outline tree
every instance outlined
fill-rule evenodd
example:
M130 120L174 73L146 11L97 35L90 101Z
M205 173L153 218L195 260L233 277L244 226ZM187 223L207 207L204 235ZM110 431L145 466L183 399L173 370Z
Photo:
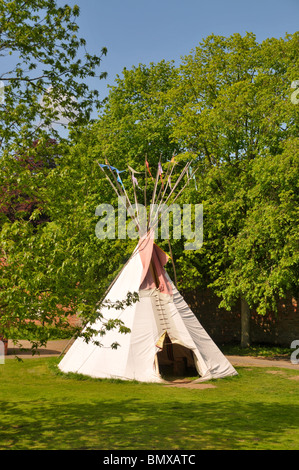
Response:
M295 251L296 238L293 231L298 215L291 208L287 217L279 217L284 205L281 197L285 190L295 198L297 180L287 181L282 176L270 200L260 188L264 178L272 179L277 164L289 175L288 164L292 174L297 175L297 161L298 109L291 100L291 85L299 73L295 53L298 43L298 34L288 35L283 39L269 39L259 44L251 32L242 37L239 33L227 38L213 35L208 37L189 55L183 58L181 66L175 69L164 63L125 70L123 76L112 89L96 129L95 153L103 157L106 153L112 161L125 165L126 158L133 165L144 164L144 155L148 148L155 150L150 154L155 164L160 153L165 162L175 150L179 160L193 159L198 168L195 185L190 184L180 198L180 203L204 203L204 244L199 252L184 252L182 240L172 240L177 270L179 287L183 289L211 287L221 300L220 305L229 309L241 298L244 312L255 309L262 315L269 309L275 312L278 296L287 295L287 286L293 293L297 292L298 282L295 278L297 263ZM267 228L253 221L257 213L262 214ZM245 247L253 238L258 249L245 251ZM262 235L266 231L268 243L264 245ZM288 266L284 258L289 253ZM274 220L280 229L274 229ZM107 130L112 130L110 139ZM287 249L287 240L292 240Z
M206 286L210 286L222 299L220 306L230 309L238 299L242 298L243 311L248 313L248 306L263 314L268 310L276 311L277 299L289 293L297 294L298 290L298 260L295 247L298 241L293 229L298 223L297 201L298 150L298 108L291 101L291 84L299 72L295 55L298 44L298 32L283 39L269 39L259 44L253 34L247 34L243 37L237 34L227 38L212 35L207 38L188 56L184 58L180 70L180 81L178 86L169 92L169 100L175 103L179 111L173 121L173 136L182 142L186 149L196 155L201 169L197 174L198 193L190 194L194 201L200 199L204 206L204 242L201 252L188 259L201 272L205 273ZM198 281L202 284L203 276L197 276Z
M91 159L87 149L93 140L92 132L86 131L81 142L69 147L52 168L41 167L28 176L29 190L26 194L35 194L39 205L27 214L16 212L12 220L2 213L2 229L0 233L0 241L3 259L0 276L1 333L11 339L27 339L31 341L34 348L47 342L54 329L57 335L67 334L82 335L81 327L72 331L69 325L69 318L75 316L80 319L83 325L99 317L101 300L113 277L123 265L127 255L126 248L119 249L120 242L113 243L109 240L99 240L95 234L96 221L95 210L101 199L101 194L109 197L109 189L98 165ZM106 328L116 327L125 332L126 328L120 321L112 325L107 323ZM90 339L93 331L89 329L83 333L86 340ZM128 296L127 302L135 301L134 293ZM39 223L41 214L48 219ZM118 304L117 308L122 308L124 304Z
M94 153L105 156L116 164L137 166L140 170L144 170L145 156L149 161L155 168L160 157L164 163L174 152L179 153L180 149L176 142L172 142L171 137L172 125L170 115L168 114L169 104L166 98L166 92L176 85L177 71L172 62L161 61L160 63L147 66L142 64L129 70L124 69L122 77L117 77L115 85L111 87L107 100L101 111L99 119L95 126L97 130L97 143Z
M86 312L90 299L86 288L82 297L79 293L82 281L74 269L68 267L78 248L71 247L75 237L68 223L76 210L68 200L62 200L60 196L72 198L71 182L58 188L56 183L64 180L57 162L63 162L68 146L67 140L61 137L54 125L59 118L67 119L67 126L74 138L80 130L89 123L92 109L100 106L98 91L90 89L86 82L89 77L104 78L105 72L98 75L97 71L106 52L104 47L98 56L87 53L85 39L78 37L77 19L80 8L67 6L59 7L54 0L2 0L0 4L0 57L7 68L2 67L0 79L4 86L0 107L0 141L1 163L0 173L1 203L0 223L1 254L0 289L1 333L10 338L21 338L26 333L29 339L34 339L34 345L47 340L50 326L66 328L68 315L78 311L78 304ZM67 212L54 205L55 198L60 207L73 207L64 220L63 216ZM79 220L73 220L73 231L80 226ZM74 263L78 268L79 262L77 258Z
M238 165L241 161L255 159L266 147L272 155L280 151L280 143L289 137L298 135L297 108L291 102L291 84L297 74L295 51L298 44L298 34L289 35L284 39L269 39L259 44L252 33L243 36L235 34L227 38L213 35L209 36L196 48L192 54L184 58L180 70L178 86L170 91L169 98L179 110L173 124L175 129L174 136L181 141L189 151L193 151L210 166L218 166L222 163Z
M86 43L85 39L78 37L78 26L75 20L79 14L79 8L70 6L58 7L55 0L2 0L0 4L0 57L4 63L11 64L10 69L1 68L0 80L4 85L4 99L0 106L0 150L2 155L26 154L33 141L43 142L49 140L49 133L58 139L60 135L52 124L61 118L65 118L73 128L88 122L93 107L100 104L97 90L90 90L86 82L86 78L96 76L98 68L107 50L103 48L100 55L91 55L85 50ZM101 73L100 78L104 77L106 73Z
M55 166L42 165L37 171L21 170L16 158L4 159L0 175L2 184L16 180L22 193L41 202L27 218L21 215L12 220L2 217L1 245L5 262L0 277L4 288L0 292L0 304L3 310L2 320L7 332L15 336L27 326L41 339L46 337L46 328L37 333L36 322L37 318L45 325L55 324L62 327L68 314L79 313L84 321L93 320L97 314L100 299L116 273L130 254L136 242L132 240L99 240L95 235L97 205L104 202L118 204L98 165L106 160L123 172L120 176L132 201L134 196L131 176L127 164L143 174L136 175L141 187L136 189L142 203L144 196L145 157L154 175L160 158L165 171L174 153L177 163L174 176L179 175L186 161L192 159L192 167L197 166L196 181L192 180L181 195L179 203L202 203L204 207L204 244L199 251L184 251L184 240L172 240L172 249L176 263L178 287L184 289L211 287L220 298L222 306L228 309L239 299L262 314L276 306L277 298L298 289L298 259L296 254L298 217L297 207L298 137L298 108L291 100L291 83L297 78L295 55L298 33L280 40L270 39L258 45L253 34L236 35L226 38L212 35L204 40L177 68L171 63L141 65L123 73L111 89L98 121L73 134L68 145L47 146L44 138L34 150L29 144L26 151L39 161L54 157ZM48 219L44 224L35 223L43 213ZM166 241L161 244L164 249L168 249ZM149 176L147 184L154 186Z
M282 153L274 156L265 154L263 158L255 159L251 167L251 184L247 192L248 207L246 217L236 237L230 243L228 250L231 263L217 281L217 286L222 289L223 305L228 307L237 297L246 295L246 299L249 305L256 308L258 313L264 314L268 311L276 312L278 299L289 293L297 297L299 288L298 277L298 265L299 261L298 250L299 244L298 227L298 201L299 139L293 138L284 143Z

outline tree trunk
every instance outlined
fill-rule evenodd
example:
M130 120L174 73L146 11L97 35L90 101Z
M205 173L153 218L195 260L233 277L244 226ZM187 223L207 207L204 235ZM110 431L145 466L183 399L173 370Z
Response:
M249 306L245 299L241 297L241 348L245 348L250 346L250 311Z

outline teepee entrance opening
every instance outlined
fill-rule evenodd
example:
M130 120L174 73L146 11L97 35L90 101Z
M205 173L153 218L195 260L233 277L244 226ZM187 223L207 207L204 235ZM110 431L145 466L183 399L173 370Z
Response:
M163 348L157 354L157 366L158 366L160 375L164 378L177 377L184 377L197 376L198 374L195 364L194 358L193 351L180 344L171 342L170 337L166 334L164 339Z

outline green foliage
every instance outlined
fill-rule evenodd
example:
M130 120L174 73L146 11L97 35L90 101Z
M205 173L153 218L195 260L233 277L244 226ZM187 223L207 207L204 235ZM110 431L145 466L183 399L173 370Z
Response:
M145 170L146 157L154 176L160 158L165 172L173 155L177 163L172 177L174 182L189 159L198 169L195 180L190 180L177 203L204 204L204 243L199 251L184 251L184 240L171 240L179 289L189 289L211 287L222 300L221 305L228 309L241 296L262 315L268 310L275 311L278 297L298 294L298 106L291 101L291 83L299 77L295 53L298 43L298 33L279 39L271 38L259 44L253 34L224 37L212 35L203 40L177 67L164 61L147 66L142 64L124 72L111 88L108 98L101 106L98 121L87 125L90 108L97 96L82 85L85 77L92 76L101 59L85 55L85 64L75 59L77 48L85 42L77 38L75 21L78 9L57 8L53 1L26 2L27 10L14 9L20 2L2 2L1 50L21 54L26 66L36 61L43 72L28 79L24 67L19 66L6 77L11 79L1 108L3 157L0 173L2 208L0 216L1 231L0 236L2 265L0 276L2 288L0 292L1 328L9 337L16 337L30 324L32 337L37 320L46 325L64 329L69 315L79 314L84 324L95 319L100 301L108 286L130 255L136 240L101 240L96 237L96 207L103 202L117 207L116 197L98 165L107 161L119 169L130 199L135 200L128 164L136 171L140 186L136 191L139 202L149 204L144 198L145 184L149 195L155 184ZM66 97L69 104L77 100L70 140L50 141L47 126L52 122L53 110L41 106L36 95L53 85L53 98ZM45 42L27 44L24 37L30 33L35 39L42 26ZM47 7L42 22L39 10L40 6ZM158 244L166 251L170 249L166 240ZM38 117L46 127L35 124ZM39 142L32 147L33 135ZM125 325L114 325L125 332ZM188 182L185 176L180 187Z
M123 73L112 88L95 130L95 148L98 155L107 156L110 162L123 168L127 162L138 170L144 168L145 154L154 169L160 156L164 165L174 152L178 163L175 174L179 174L186 159L192 159L197 166L196 185L190 184L180 197L178 203L202 203L204 208L204 242L200 252L185 252L182 240L172 240L179 288L212 287L222 300L221 305L229 310L240 296L261 314L276 310L277 300L284 295L298 294L298 239L296 228L298 224L298 108L291 101L291 84L299 73L295 53L298 43L298 33L279 39L271 38L259 44L251 32L242 37L239 33L228 38L212 35L203 40L182 62L178 68L163 61L159 64L141 65ZM162 241L161 246L167 251L167 244Z
M180 79L177 86L171 90L171 99L180 110L174 123L174 136L181 140L188 149L194 151L212 167L224 162L237 165L241 160L254 158L267 148L271 154L279 152L280 142L291 136L298 136L298 122L294 119L299 116L297 109L290 100L291 84L297 75L295 51L298 44L298 34L289 35L284 39L270 39L259 44L251 32L242 37L239 33L227 38L213 35L207 37L190 55L185 57L180 68Z
M97 144L96 149L103 157L107 157L116 167L119 163L132 165L137 170L144 172L144 164L146 155L151 165L156 168L160 156L164 162L171 157L173 153L179 151L177 144L171 141L171 119L168 112L169 106L166 94L169 89L174 86L178 75L173 63L163 62L146 66L142 64L129 70L125 69L122 77L117 77L115 85L111 87L108 99L102 110L99 120L96 125L97 135Z
M0 0L0 58L3 65L0 79L4 84L4 102L0 104L0 155L11 155L22 152L28 152L33 140L49 140L49 132L58 139L59 135L53 124L63 118L74 128L89 121L91 111L95 105L99 106L98 91L89 89L85 78L97 76L97 69L107 51L104 47L99 55L91 55L85 50L86 41L78 36L78 25L75 21L79 14L79 8L67 6L58 7L55 0L31 0L24 2L20 0ZM7 70L5 64L7 56L12 67Z
M8 338L24 338L34 341L34 347L45 343L49 337L48 329L54 327L63 331L73 331L68 325L68 316L80 315L83 323L97 311L101 294L107 286L111 273L118 269L123 255L116 256L113 263L94 255L101 249L109 255L109 244L105 241L101 244L94 235L95 218L94 214L100 188L97 183L98 173L93 162L78 155L59 134L55 126L56 120L64 119L74 142L85 125L90 122L90 112L95 107L100 107L97 90L91 90L86 83L87 77L97 77L97 70L107 50L103 48L99 55L90 55L85 48L86 41L79 37L76 20L80 8L67 6L59 7L54 0L2 1L0 3L0 60L9 58L6 71L3 67L0 78L4 85L4 100L0 105L0 148L1 158L0 181L1 192L0 217L0 237L1 251L0 290L1 332Z
M299 237L297 228L298 224L298 196L299 148L297 139L287 140L284 151L278 156L267 155L259 159L255 159L251 166L251 183L246 194L247 204L246 217L243 224L238 233L227 245L227 251L232 261L213 285L222 292L223 300L221 305L229 308L233 299L246 293L246 299L250 305L257 308L257 312L263 314L269 311L276 311L277 301L288 293L298 294Z
M9 338L17 338L28 333L28 321L33 332L29 335L44 338L40 326L54 325L59 329L67 329L69 317L77 315L84 324L100 316L99 304L114 275L122 267L127 255L124 248L119 251L119 243L111 244L109 240L99 240L95 235L96 218L95 209L98 204L101 193L107 194L107 188L99 167L82 152L82 144L70 148L66 153L64 146L60 147L60 158L55 167L46 171L42 170L42 174L34 173L39 185L32 185L38 201L42 201L43 212L48 218L47 222L35 223L32 217L21 217L14 221L4 220L0 237L2 250L5 261L0 272L1 283L5 288L0 290L0 304L2 308L1 328ZM90 338L91 332L85 332L86 339ZM127 301L136 301L134 296ZM119 323L120 330L125 327Z
M277 300L286 295L298 295L298 108L291 101L291 83L299 73L295 52L298 45L298 32L283 39L269 39L259 44L252 33L241 37L238 33L228 38L212 35L207 38L188 56L183 59L178 85L169 91L169 98L174 104L173 136L186 148L197 155L200 171L196 174L198 191L189 191L189 201L204 203L204 244L199 253L190 254L182 253L178 261L178 267L183 269L179 275L181 288L191 288L187 269L192 265L192 277L199 287L210 286L222 299L221 306L229 309L240 296L246 299L250 306L263 315L267 310L276 311ZM194 269L200 272L194 277Z
M225 344L220 346L222 352L226 355L247 356L254 357L279 359L285 358L286 359L290 358L293 350L289 348L271 345L253 344L249 347L245 348L240 346L236 344Z

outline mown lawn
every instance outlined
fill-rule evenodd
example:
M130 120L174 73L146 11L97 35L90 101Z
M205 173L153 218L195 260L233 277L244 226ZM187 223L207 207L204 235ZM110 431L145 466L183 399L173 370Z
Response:
M299 449L299 371L274 368L237 368L239 376L208 382L216 388L200 389L187 389L160 385L105 381L68 377L57 373L57 358L34 358L18 362L14 359L7 359L5 364L0 366L0 450L22 450L26 449L57 450L91 449L112 450L205 450Z

